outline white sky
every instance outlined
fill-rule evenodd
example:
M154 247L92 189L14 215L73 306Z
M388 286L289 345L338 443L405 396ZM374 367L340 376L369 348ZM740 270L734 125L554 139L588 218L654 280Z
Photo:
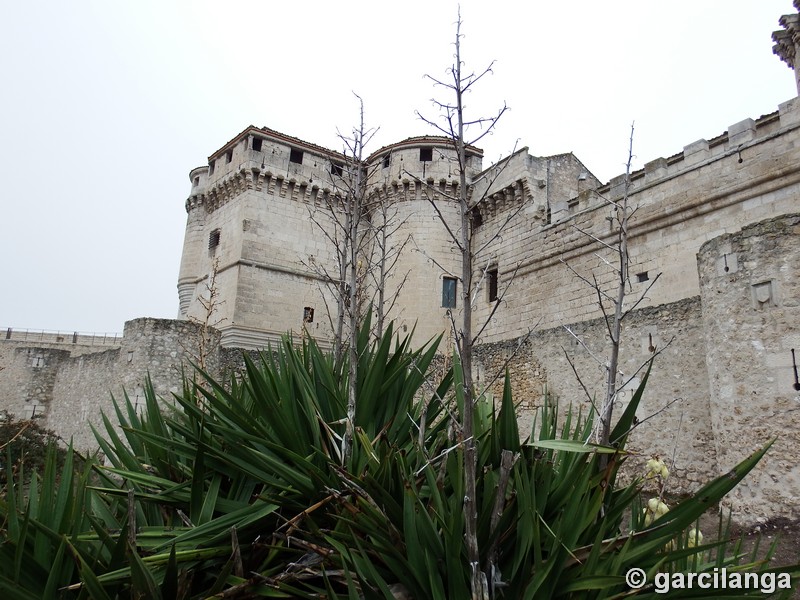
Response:
M368 151L413 135L434 133L415 117L415 109L432 115L430 99L436 93L423 74L442 77L451 60L456 3L437 0L369 1L135 0L4 2L0 33L0 321L1 327L120 332L125 320L143 316L174 318L178 304L176 287L185 223L184 202L190 190L189 171L250 124L269 127L333 149L341 149L335 131L348 131L358 112L351 90L363 96L368 123L381 128ZM483 140L486 166L518 144L541 156L572 151L603 181L623 172L630 124L635 120L635 168L660 156L670 156L697 139L715 137L737 121L771 112L796 94L792 71L773 54L770 36L782 14L794 12L790 0L635 0L487 1L461 0L465 61L477 71L495 59L494 75L476 89L467 106L474 117L506 101L511 108L492 137Z

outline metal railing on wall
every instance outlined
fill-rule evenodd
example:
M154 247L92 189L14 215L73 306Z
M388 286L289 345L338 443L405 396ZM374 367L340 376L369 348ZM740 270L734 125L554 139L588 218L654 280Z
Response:
M53 344L70 344L88 346L113 346L120 345L123 337L122 333L72 332L49 330L37 330L7 327L2 327L0 331L5 333L0 339L15 341L35 342Z

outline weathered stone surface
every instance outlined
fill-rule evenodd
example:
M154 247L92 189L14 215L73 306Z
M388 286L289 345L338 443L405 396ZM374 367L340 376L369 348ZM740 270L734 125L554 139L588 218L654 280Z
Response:
M698 257L707 363L711 396L710 423L721 469L742 459L756 448L775 438L774 446L756 471L736 489L730 501L735 511L756 517L778 515L799 517L800 471L796 458L800 445L800 390L795 377L796 358L793 351L800 352L800 214L795 213L766 220L712 240L701 247ZM737 270L719 273L719 258L736 256Z
M644 457L658 454L666 459L673 474L670 480L670 492L681 493L693 490L717 474L717 453L713 432L709 426L709 393L699 297L692 297L678 302L642 309L631 314L623 329L620 369L625 386L615 409L617 414L622 411L641 381L646 363L656 354L646 393L637 416L641 423L633 433L630 448ZM505 366L509 369L515 401L519 403L519 419L524 431L529 434L536 408L545 401L545 390L562 411L581 410L586 414L604 391L605 363L609 346L605 322L601 318L551 328L539 327L529 335L518 339L481 345L476 354L481 384L488 385ZM498 398L502 391L502 379L496 379L490 389ZM634 456L629 462L634 469L641 460ZM582 386L593 395L590 400ZM579 373L583 386L577 379L575 372Z
M181 369L191 369L190 362L197 362L201 326L188 321L143 318L127 322L119 345L107 349L86 339L74 344L69 337L60 342L33 343L29 340L4 339L0 345L0 407L23 419L35 416L65 439L72 439L76 447L86 450L97 448L89 424L102 427L101 411L113 415L112 396L122 400L126 391L134 403L144 404L144 385L149 376L158 395L167 400L179 389ZM204 359L211 373L219 371L219 332L210 331L210 342L214 351Z

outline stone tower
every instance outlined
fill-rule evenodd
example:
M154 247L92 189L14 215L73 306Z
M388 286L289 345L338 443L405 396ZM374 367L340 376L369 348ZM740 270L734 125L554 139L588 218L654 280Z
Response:
M209 322L221 331L223 345L247 348L263 347L287 332L299 332L304 324L322 340L329 339L332 331L323 316L325 301L331 301L321 272L332 272L332 251L323 231L331 225L329 216L321 207L328 195L336 193L336 177L342 174L346 158L341 154L269 129L250 126L209 157L208 165L191 170L191 194L186 203L188 216L178 286L180 303L179 318L205 319L208 310L203 303L214 275L218 302Z
M332 339L333 331L327 312L335 307L331 286L338 271L334 252L336 197L347 192L343 180L353 163L341 154L267 128L249 127L209 157L208 165L191 170L191 193L186 203L188 216L178 285L180 318L204 321L212 278L218 298L210 323L222 332L223 345L259 349L286 332L300 332L304 325L323 345ZM449 221L458 222L457 204L451 200L458 179L453 167L454 151L443 137L416 137L379 149L363 165L368 178L368 218L374 227L386 220L392 232L390 244L406 243L386 282L386 298L398 298L388 316L407 330L416 325L420 343L447 329L446 312L452 308L442 294L456 297L453 279L442 269L455 274L459 258L436 211ZM478 148L468 148L468 178L480 173L482 153ZM364 255L363 265L370 265L370 256Z
M397 247L406 244L386 282L385 291L388 306L396 299L387 317L395 320L395 325L405 331L415 328L415 341L422 343L449 329L451 315L458 319L462 301L456 274L460 273L460 254L455 247L442 220L455 232L460 226L460 214L457 200L459 175L456 166L456 154L451 142L443 137L426 136L412 138L383 147L368 158L369 187L368 193L372 222L379 223L387 219L386 228L392 237L388 245ZM474 147L467 147L467 182L472 181L481 171L483 151Z

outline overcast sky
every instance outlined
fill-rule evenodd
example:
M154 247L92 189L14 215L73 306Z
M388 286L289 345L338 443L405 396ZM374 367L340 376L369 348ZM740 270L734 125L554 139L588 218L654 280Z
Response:
M430 99L437 93L423 75L442 77L451 60L456 3L437 0L370 1L142 0L130 1L44 0L4 3L0 34L2 86L0 93L0 327L96 332L121 332L124 321L143 316L174 318L178 304L176 286L186 217L184 203L190 190L189 171L249 125L265 126L339 151L336 131L347 131L358 115L352 90L363 96L368 124L381 127L368 151L413 135L432 133L414 113L433 114ZM479 70L495 60L494 74L470 96L467 108L474 117L508 102L510 109L491 138L483 139L486 166L518 145L540 156L572 151L603 181L623 172L630 124L635 121L635 168L660 156L670 156L697 139L718 136L734 122L772 112L797 93L791 70L772 53L770 36L782 14L793 12L791 0L656 0L461 1L466 66Z

